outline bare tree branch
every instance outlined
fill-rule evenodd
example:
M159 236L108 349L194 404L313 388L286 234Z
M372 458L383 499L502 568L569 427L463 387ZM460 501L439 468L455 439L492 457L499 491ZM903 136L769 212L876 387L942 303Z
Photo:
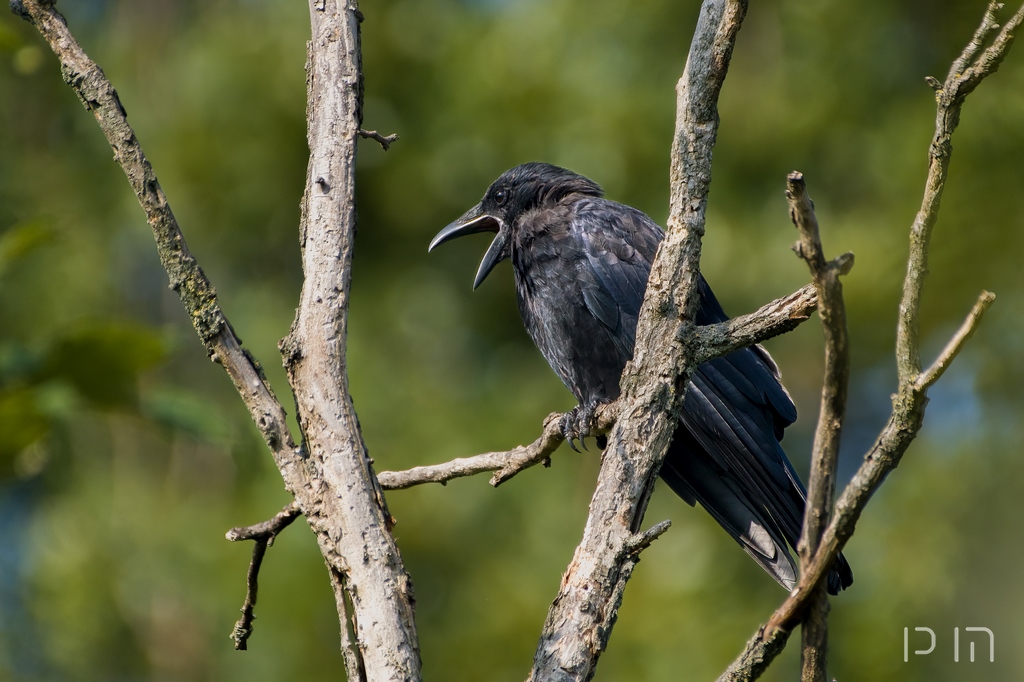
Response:
M622 375L621 415L610 432L584 533L547 616L534 661L530 680L588 680L593 676L596 665L609 640L625 587L639 556L626 550L637 534L659 470L676 425L676 415L694 366L692 346L665 342L680 335L680 324L692 328L698 300L695 290L710 175L711 150L716 137L718 121L717 99L729 65L732 48L747 6L744 0L706 0L703 4L687 63L677 89L677 123L672 159L670 213L667 232L653 264L637 329L634 357Z
M358 132L361 137L377 141L385 152L389 150L391 144L400 139L399 135L395 133L385 136L374 130L368 130L360 129Z
M718 678L716 682L746 682L758 679L784 649L791 633L791 629L773 628L762 625L747 644L742 652Z
M242 651L247 650L247 640L253 634L254 608L256 603L258 587L258 576L266 550L269 544L268 540L256 539L253 549L251 561L247 572L246 583L247 587L246 596L241 611L242 617L234 624L231 635L235 650Z
M99 68L81 49L50 0L15 0L11 8L36 26L60 60L63 77L93 114L112 147L152 227L161 261L211 358L225 367L273 454L286 486L306 515L332 573L343 636L351 625L360 652L345 651L349 680L420 679L420 663L413 617L411 584L388 528L390 519L363 445L347 388L344 360L345 323L354 214L353 190L355 141L358 134L361 90L358 31L360 16L354 0L339 5L337 0L310 0L313 35L309 56L309 135L311 154L301 231L307 279L296 323L283 348L310 454L295 444L288 430L284 410L267 384L259 365L242 347L220 309L213 288L190 253L153 170L140 147L115 90Z
M961 326L944 348L932 365L918 376L915 385L918 390L924 391L938 380L960 352L969 338L974 334L984 314L995 300L995 294L987 291L983 291Z
M1016 30L1024 20L1024 5L1001 28L991 45L979 54L985 39L998 28L995 15L1002 5L996 2L990 2L980 26L962 53L954 62L944 82L935 94L937 105L935 130L929 152L929 167L922 204L912 224L908 265L900 306L897 333L897 361L900 384L910 383L921 370L919 334L919 311L923 285L928 269L928 246L938 214L952 150L951 137L959 123L962 105L967 95L975 89L985 77L995 72L1012 44Z
M233 528L226 533L225 538L232 542L247 540L265 540L271 545L275 537L293 522L302 512L298 504L293 501L287 505L272 518L260 523L249 526Z
M389 528L393 522L371 464L348 388L346 361L347 319L356 216L355 197L355 157L362 105L362 80L359 25L362 17L354 0L309 0L312 34L307 57L307 126L310 151L300 228L304 281L295 320L280 346L296 402L298 419L309 455L303 466L313 472L318 490L311 506L302 508L331 567L337 609L345 631L350 627L359 653L345 654L348 679L419 681L421 670L411 582Z
M289 433L285 413L266 381L260 366L243 348L219 306L215 290L190 252L166 197L148 160L143 152L115 90L98 65L87 56L70 31L63 16L48 2L36 0L12 3L12 9L34 25L45 39L59 59L64 80L76 93L87 110L92 113L114 152L114 157L124 172L151 226L161 262L167 272L171 287L178 295L211 360L223 365L280 467L289 467L300 461L302 454Z
M562 413L550 413L544 422L542 434L530 445L517 447L509 451L486 453L467 458L458 458L442 464L415 467L404 471L387 471L379 473L378 478L383 489L402 489L426 483L438 483L445 484L451 479L487 472L496 471L490 482L493 487L499 485L524 469L540 463L550 465L550 457L564 440L559 427ZM603 405L596 415L598 425L596 432L600 433L604 415L608 410Z
M753 313L737 317L722 323L698 327L679 341L691 344L695 365L790 331L807 319L816 308L817 296L813 285L808 285L794 293L769 303ZM383 489L401 489L428 483L444 483L456 478L494 471L490 484L496 487L521 471L537 464L549 465L551 456L564 440L559 427L560 413L552 413L544 421L542 433L532 444L501 452L491 452L434 465L414 467L410 470L381 472L378 477ZM621 401L597 407L592 435L606 434L614 424Z
M680 341L692 343L694 349L693 365L713 359L791 331L808 319L817 308L818 298L813 285L806 285L792 294L775 300L752 313L736 317L721 323L697 327L678 337Z
M264 555L268 547L273 544L275 537L301 514L301 510L294 500L269 520L252 526L234 528L227 532L226 537L229 541L255 540L251 561L247 573L247 588L246 597L241 610L242 616L234 625L231 636L235 643L235 650L247 650L247 641L253 631L254 611L258 589L258 576Z
M813 591L853 532L867 502L888 474L895 468L922 426L927 400L927 389L945 369L973 331L994 297L986 292L982 294L967 320L931 368L921 375L919 335L920 298L927 269L927 258L932 229L936 221L952 148L950 140L958 122L964 98L987 76L994 72L1012 44L1013 35L1024 20L1024 4L1004 25L989 47L981 51L983 40L996 29L994 15L1001 5L990 3L978 31L953 65L944 83L936 91L937 112L935 133L929 152L929 169L922 206L911 228L908 268L899 309L896 356L899 375L899 388L893 399L892 414L858 471L838 499L831 521L824 531L817 549L804 567L797 587L753 637L740 655L719 678L719 682L736 682L756 679L784 647L790 631L799 620Z
M801 572L805 572L829 518L835 497L835 481L843 420L845 415L849 378L849 351L845 307L839 275L852 266L852 254L847 254L843 261L827 262L821 242L817 219L802 174L794 172L788 176L786 193L791 217L801 236L794 250L808 263L818 296L825 348L825 364L820 409L813 445L806 509L801 537L798 544ZM811 603L804 616L802 628L802 682L827 682L828 616L828 597L824 584L812 587Z

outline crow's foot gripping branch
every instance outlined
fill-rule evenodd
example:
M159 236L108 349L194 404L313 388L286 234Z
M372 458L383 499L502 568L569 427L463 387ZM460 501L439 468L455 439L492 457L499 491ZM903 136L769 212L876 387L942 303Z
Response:
M609 401L592 400L577 406L562 416L559 425L562 434L568 444L574 451L579 452L573 440L578 440L581 447L586 451L585 438L593 434L596 424L595 416L598 408ZM603 449L602 441L604 441L603 436L597 435L599 448Z

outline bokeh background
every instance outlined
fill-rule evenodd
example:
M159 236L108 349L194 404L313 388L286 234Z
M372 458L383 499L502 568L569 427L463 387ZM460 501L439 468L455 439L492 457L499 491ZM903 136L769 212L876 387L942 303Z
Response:
M0 680L328 680L342 677L336 619L326 573L310 532L299 522L278 539L264 563L255 632L248 652L233 652L228 636L242 601L250 547L224 541L227 528L266 519L288 501L270 457L221 369L208 362L159 266L145 220L95 123L62 81L54 58L30 25L6 14L0 17ZM573 404L520 327L507 263L475 293L469 287L487 238L463 239L427 256L429 237L475 202L500 171L526 160L548 160L593 177L609 195L665 220L674 95L697 13L698 1L526 0L385 0L364 4L365 127L402 135L388 153L364 139L359 148L359 224L350 324L351 387L376 467L392 470L511 446L534 439L546 414ZM1017 45L1002 68L969 99L958 134L922 312L927 355L932 358L984 287L998 293L996 304L958 362L934 389L923 433L869 507L848 550L857 584L833 603L832 674L841 680L1024 680L1022 550L1024 325L1024 46ZM942 77L982 17L982 0L766 0L752 3L723 96L702 268L730 313L746 312L807 282L806 268L788 249L795 238L783 197L785 173L798 168L807 176L828 252L855 251L858 263L846 281L854 375L841 475L848 478L889 413L896 309L910 224L920 200L935 106L924 76ZM301 282L296 231L306 161L303 68L308 30L307 3L264 0L63 0L60 6L86 49L113 81L197 257L218 288L224 309L282 397L288 394L275 345L291 322ZM582 530L598 454L562 450L550 469L536 468L494 491L483 477L388 494L399 543L415 583L424 668L428 680L523 680L545 612ZM642 556L598 680L714 679L785 594L704 514L659 488L647 521L672 518L674 526ZM805 471L821 373L821 334L814 320L770 345L802 414L784 441L799 470ZM986 626L996 633L996 662L968 662L953 663L953 627ZM938 634L936 652L903 662L903 630L921 626ZM795 679L799 653L793 645L765 679Z

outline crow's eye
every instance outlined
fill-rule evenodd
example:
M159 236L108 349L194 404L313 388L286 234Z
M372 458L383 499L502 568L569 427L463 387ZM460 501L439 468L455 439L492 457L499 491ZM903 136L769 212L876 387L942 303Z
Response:
M508 197L508 193L505 189L501 189L496 192L494 197L495 201L499 206L503 205L506 201Z

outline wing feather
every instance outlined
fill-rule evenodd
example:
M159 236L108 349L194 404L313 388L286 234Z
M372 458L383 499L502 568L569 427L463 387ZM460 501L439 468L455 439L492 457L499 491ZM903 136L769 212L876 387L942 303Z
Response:
M780 444L784 428L797 419L794 402L782 384L778 368L765 349L755 346L703 364L694 371L682 409L682 419L660 475L689 504L699 502L759 564L789 589L796 583L796 569L787 545L795 546L801 529L805 491ZM577 281L586 310L605 328L622 366L632 357L637 320L654 257L664 232L641 211L603 199L588 197L574 201L570 225L561 248L571 247ZM702 276L698 280L701 303L696 323L711 324L729 319ZM829 587L837 589L839 578L833 575ZM839 570L850 570L840 556ZM853 579L844 573L844 584Z

